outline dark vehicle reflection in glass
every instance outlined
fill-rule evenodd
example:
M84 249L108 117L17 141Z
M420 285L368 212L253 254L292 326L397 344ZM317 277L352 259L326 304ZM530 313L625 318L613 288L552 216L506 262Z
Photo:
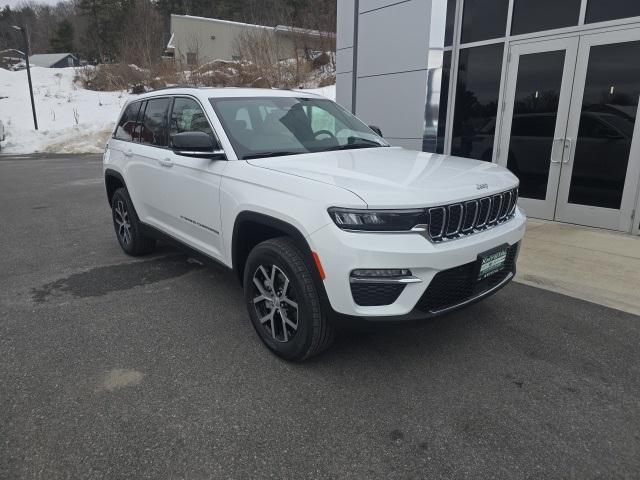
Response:
M592 110L582 111L573 167L569 197L569 203L595 206L614 209L620 209L632 141L635 122L635 117L631 115L631 108L609 105L595 105ZM637 107L633 107L634 116Z
M584 196L585 202L593 202L591 188L597 188L602 197L602 191L609 192L610 200L603 199L602 202L610 208L619 208L619 200L624 185L635 120L623 107L600 106L598 111L584 111L581 116L576 154L580 159L580 170L573 173L572 180L572 203L581 203L579 198ZM551 159L551 142L555 129L557 116L554 112L542 114L517 114L513 116L512 129L507 166L520 180L520 197L545 200ZM491 119L474 137L470 145L473 158L484 158L490 156L493 148L495 125L495 119ZM561 146L557 144L555 154L559 160Z

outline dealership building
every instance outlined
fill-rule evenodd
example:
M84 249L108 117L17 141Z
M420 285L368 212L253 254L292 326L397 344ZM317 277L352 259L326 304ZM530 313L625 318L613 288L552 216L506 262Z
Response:
M532 217L640 234L640 122L636 122L640 93L640 0L338 0L337 51L337 101L368 123L378 125L391 143L413 149L473 158L506 166L520 178L520 205ZM428 161L441 162L447 159L435 156Z

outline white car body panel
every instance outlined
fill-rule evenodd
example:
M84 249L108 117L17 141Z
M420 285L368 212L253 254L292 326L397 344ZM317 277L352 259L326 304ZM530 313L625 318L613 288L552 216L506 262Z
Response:
M512 188L518 180L511 172L495 164L462 158L408 150L398 147L383 147L290 156L249 160L250 164L304 178L309 178L331 185L338 186L353 192L364 200L370 208L417 208L440 205L471 199Z
M268 96L317 97L303 92L250 89L174 89L167 91L141 95L141 99L168 95L193 97L198 100L218 137L227 159L215 160L179 156L169 149L113 139L109 141L104 157L104 168L118 172L123 178L141 221L173 237L228 266L233 267L233 233L236 220L242 212L254 212L285 222L300 232L313 252L318 254L326 275L324 285L331 308L341 314L364 317L401 316L411 312L437 272L475 261L479 254L505 244L514 245L523 238L526 218L517 207L514 217L488 230L437 245L418 232L390 233L366 233L341 230L333 222L327 211L330 207L382 209L426 208L475 199L516 188L518 181L508 170L491 163L389 147L314 153L240 161L208 99L215 96L239 97ZM355 304L350 290L349 277L351 270L364 268L405 268L422 281L407 286L395 302L387 306L365 307Z

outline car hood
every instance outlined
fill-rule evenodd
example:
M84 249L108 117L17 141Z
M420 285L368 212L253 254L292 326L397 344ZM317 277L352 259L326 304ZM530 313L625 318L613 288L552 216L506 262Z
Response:
M519 181L514 175L504 168L492 163L452 156L413 151L397 147L386 147L306 154L247 160L251 165L317 181L347 189L357 195L371 208L407 208L433 206L477 198L515 187Z

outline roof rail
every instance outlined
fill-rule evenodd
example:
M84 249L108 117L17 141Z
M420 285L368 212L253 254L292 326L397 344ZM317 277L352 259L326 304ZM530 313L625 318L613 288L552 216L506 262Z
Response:
M192 85L175 85L171 86L166 86L151 90L148 92L153 92L170 89L176 89L181 88L186 89L184 88L197 89L202 88L200 87Z

